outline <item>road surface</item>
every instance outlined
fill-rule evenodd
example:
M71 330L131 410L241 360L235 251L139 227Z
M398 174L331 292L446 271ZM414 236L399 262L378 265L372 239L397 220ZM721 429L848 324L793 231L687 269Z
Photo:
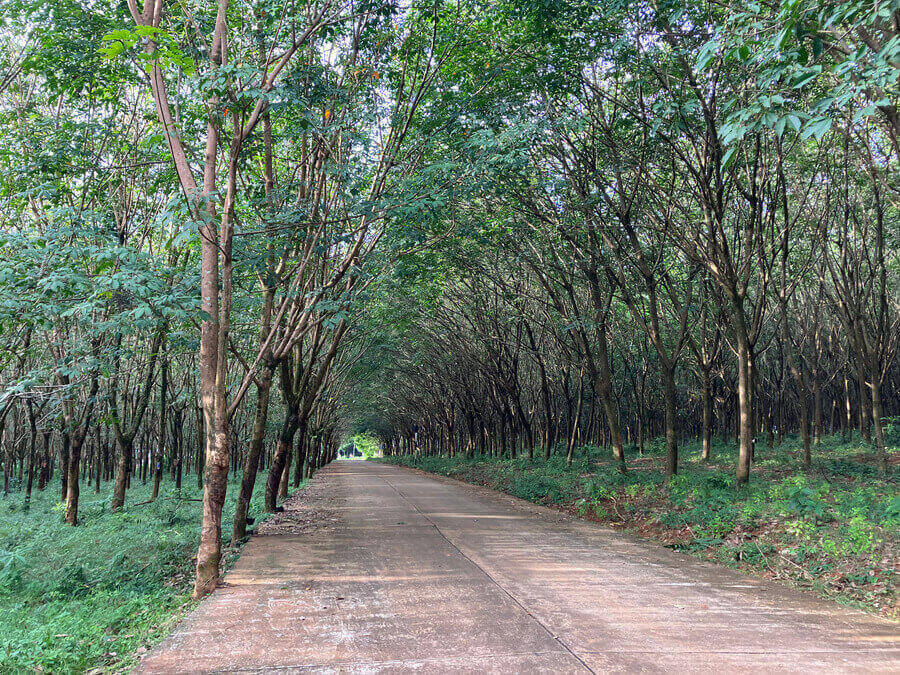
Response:
M373 462L341 461L322 469L304 493L288 502L288 511L262 526L220 588L200 604L168 638L142 660L141 673L248 671L379 673L566 672L728 673L737 672L900 672L900 633L898 625L682 555L654 544L481 488Z

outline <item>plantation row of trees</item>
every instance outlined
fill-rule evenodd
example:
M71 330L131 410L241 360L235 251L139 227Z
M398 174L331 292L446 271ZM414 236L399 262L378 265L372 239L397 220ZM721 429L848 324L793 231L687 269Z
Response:
M388 319L404 326L389 338L393 356L382 370L378 425L389 451L548 454L560 443L569 456L580 442L609 446L625 472L627 445L642 449L648 437L665 436L667 476L677 472L679 438L702 437L702 455L708 458L713 433L737 440L737 482L748 481L755 446L797 431L802 439L802 464L808 467L822 434L856 427L886 469L885 420L900 409L898 284L900 280L896 95L897 13L880 6L786 4L776 10L676 4L636 14L634 5L597 12L573 5L554 17L554 28L537 25L497 34L482 59L496 77L466 113L462 141L447 149L480 187L477 198L455 200L448 216L471 236L449 240L419 260L409 282L387 288Z
M708 296L696 299L696 313L685 318L670 376L649 334L652 325L632 315L626 300L608 289L605 349L598 334L583 327L595 323L588 289L564 278L532 277L533 271L516 256L457 271L436 304L420 308L415 341L406 333L397 343L395 360L388 367L380 406L389 413L375 423L389 451L533 456L560 448L571 459L579 444L613 447L625 471L625 451L642 452L648 440L660 436L666 439L669 472L677 472L679 439L701 438L701 457L708 459L714 436L740 443L740 407L735 359L729 344L728 324ZM885 416L875 420L868 379L858 366L829 307L798 296L785 317L763 317L759 335L760 353L754 362L754 443L771 447L791 432L800 435L802 465L809 467L815 448L826 434L858 432L863 440L874 445L882 468L887 458L877 440L884 437ZM883 411L897 411L900 377L895 360L891 360L879 385ZM597 361L606 358L609 386ZM768 312L778 312L776 295Z
M25 398L22 406L10 405L3 409L3 494L8 494L15 489L23 490L26 508L34 489L43 490L55 480L60 488L60 501L66 504L65 521L78 525L78 502L81 484L99 494L104 483L112 481L110 507L114 511L125 506L127 491L133 479L152 484L151 499L157 499L164 475L180 490L184 480L191 480L203 487L204 449L201 413L196 401L185 397L182 390L173 386L168 376L168 364L164 363L140 423L133 438L116 422L122 411L109 408L116 403L108 392L99 392L95 412L98 417L80 446L73 449L79 453L77 463L72 461L73 439L68 425L52 416L52 396L46 393ZM296 439L277 483L272 486L271 504L285 497L289 486L297 486L316 469L332 459L339 439L336 435L335 408L320 399L309 417L305 433ZM233 441L251 437L253 419L244 411L235 417L231 432ZM231 459L231 473L241 474L246 461L247 444L237 444ZM270 442L261 449L257 467L259 471L271 469L275 446ZM245 503L241 520L235 524L235 542L246 535L247 513ZM81 476L76 480L70 473L78 465ZM278 428L270 425L269 436L273 439Z
M374 278L407 247L422 244L422 237L386 236L397 224L390 214L402 207L415 218L417 196L404 184L420 164L429 135L413 123L425 97L433 93L458 13L428 3L401 12L397 3L321 1L233 6L226 2L181 4L149 1L138 3L4 2L3 14L27 33L5 29L2 56L2 237L0 241L0 386L5 489L44 489L53 475L60 481L66 522L77 525L79 490L111 480L111 510L124 506L130 480L179 481L195 470L203 488L203 519L195 587L197 597L214 588L220 572L222 516L229 471L241 473L232 540L245 536L251 494L260 471L266 469L265 510L272 511L289 486L333 457L346 431L339 414L349 368L369 350L369 340L353 328L350 318Z
M265 470L266 510L355 433L376 432L389 450L527 452L593 440L610 444L625 469L626 447L665 433L670 474L677 470L679 437L733 432L739 440L738 480L748 480L755 435L803 430L807 461L822 431L858 425L885 461L884 420L898 406L897 9L881 4L798 1L736 7L685 2L603 4L579 0L419 1L368 0L99 2L8 0L0 59L0 417L5 490L61 485L68 524L77 524L80 489L111 490L110 509L126 506L129 480L178 481L195 472L204 489L195 596L218 584L228 472L241 475L232 539L245 536L250 496Z

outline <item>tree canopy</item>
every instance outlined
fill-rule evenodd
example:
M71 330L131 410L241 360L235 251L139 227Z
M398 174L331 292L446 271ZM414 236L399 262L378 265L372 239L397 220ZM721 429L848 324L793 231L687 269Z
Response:
M584 444L607 449L623 473L654 436L665 437L667 477L678 473L683 440L699 436L707 458L714 435L736 439L735 479L751 481L755 448L796 431L801 437L801 463L808 467L824 434L857 430L887 470L886 428L900 409L900 186L899 182L900 6L897 1L653 2L560 0L420 1L373 0L47 2L4 0L0 77L0 414L6 491L20 478L26 494L59 476L67 524L79 523L79 484L99 491L112 480L111 510L124 507L132 477L178 482L190 471L205 490L195 595L204 595L219 581L225 499L235 499L232 542L246 537L253 485L266 470L266 511L355 436L390 453L573 457ZM230 469L242 474L237 495L225 495Z

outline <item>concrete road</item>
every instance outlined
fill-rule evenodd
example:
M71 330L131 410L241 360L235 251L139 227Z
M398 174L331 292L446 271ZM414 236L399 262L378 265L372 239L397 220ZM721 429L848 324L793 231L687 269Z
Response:
M144 673L258 671L377 673L382 672L567 672L728 673L739 672L900 672L900 632L895 624L685 556L652 544L481 488L370 462L336 462L320 472L304 494L288 503L288 511L251 540L227 580L141 662Z

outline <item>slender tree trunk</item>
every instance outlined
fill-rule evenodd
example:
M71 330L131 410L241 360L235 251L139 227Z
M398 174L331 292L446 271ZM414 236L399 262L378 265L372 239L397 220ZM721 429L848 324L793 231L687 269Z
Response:
M612 397L612 378L609 360L608 346L605 326L601 326L598 330L597 362L599 370L599 379L597 383L597 391L600 396L607 422L614 457L617 461L620 472L625 473L626 469L624 447L620 429L620 423L618 410Z
M111 510L116 511L124 506L130 460L133 452L133 438L122 437L117 440L120 450L117 462L113 494L110 506Z
M28 467L26 489L24 502L26 509L30 503L32 491L35 468L37 438L38 433L36 423L36 417L31 402L26 402L30 433L28 445Z
M867 392L864 364L858 362L857 366L857 377L859 408L859 417L858 421L860 434L865 442L871 442L871 432L870 421L872 417L870 402L870 397ZM862 361L858 356L857 361Z
M579 382L575 414L573 419L572 426L567 445L566 461L568 465L571 465L574 458L574 450L583 404L583 381L584 369L582 368L579 374Z
M299 486L302 480L306 456L307 438L307 424L304 420L298 427L297 436L294 453L296 457L295 460L295 469L293 479L293 484L295 488Z
M813 402L813 444L817 446L820 444L823 431L823 407L821 385L818 378L818 373L814 371L812 376Z
M153 480L152 493L150 499L152 502L158 498L162 472L162 464L164 456L166 443L166 398L168 383L168 362L163 352L161 362L160 402L159 437L154 458L152 462ZM164 340L160 349L164 349Z
M849 379L845 374L844 379L844 399L845 403L844 410L845 414L843 427L842 430L842 440L846 441L850 433L850 429L852 428L852 414L850 392Z
M278 487L278 499L283 500L287 497L287 493L290 479L290 472L295 453L292 440L289 446L283 470L282 468L281 477Z
M702 430L701 453L700 459L704 462L709 461L711 454L712 422L713 402L709 372L704 370L701 377L702 385Z
M265 498L265 511L274 513L277 503L277 497L282 475L299 421L298 413L292 409L288 409L276 445L275 451L267 478Z
M38 489L42 490L46 487L50 480L51 456L51 440L52 432L41 432L42 442L42 455L41 464L38 482Z
M753 429L752 406L753 401L752 362L752 351L748 335L742 306L736 302L733 311L733 320L737 345L738 369L738 385L739 451L736 478L738 484L746 484L749 480L753 452Z
M872 400L872 409L873 423L875 434L876 455L879 469L882 473L886 473L887 469L887 458L886 445L883 426L882 422L883 410L880 387L877 379L877 373L873 372L871 377L870 388ZM876 370L877 366L871 370Z
M100 491L102 474L106 458L106 450L103 443L101 426L97 424L94 430L94 439L96 446L96 464L94 468L94 476L95 480L94 493L99 495Z
M183 417L180 412L175 418L174 433L174 450L175 476L174 478L176 491L180 491L182 487L182 482L184 458L184 436L182 424Z
M674 367L660 364L662 373L665 411L665 430L667 450L666 463L666 478L676 475L678 467L678 447L676 425L676 390L674 372Z
M257 404L250 444L245 461L241 485L237 500L232 539L233 543L239 541L245 537L249 505L259 467L260 456L262 452L266 429L267 416L272 380L274 371L273 367L267 366L260 375L257 391Z
M84 441L86 437L86 429L77 429L72 433L69 452L69 464L67 468L68 477L65 516L65 522L71 526L76 526L78 522L79 484L79 467Z
M832 402L831 411L829 417L829 434L835 434L835 421L837 409L837 398L831 400Z
M61 487L61 499L62 503L67 501L68 472L70 449L70 433L63 431L61 438L59 457L59 471Z

